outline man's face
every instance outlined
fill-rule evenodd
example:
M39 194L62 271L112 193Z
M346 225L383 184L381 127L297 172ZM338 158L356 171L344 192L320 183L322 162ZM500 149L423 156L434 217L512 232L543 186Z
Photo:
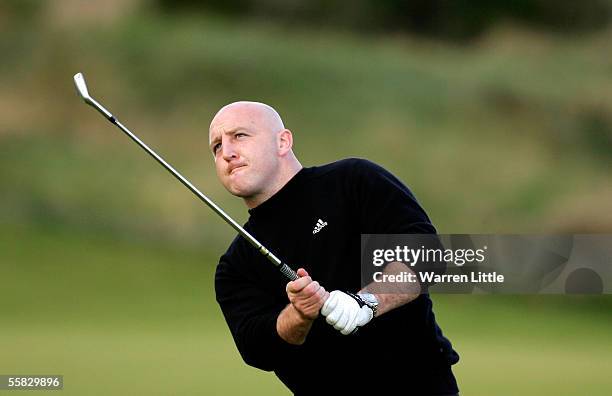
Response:
M211 150L214 157L217 175L226 189L234 195L247 199L257 196L266 190L274 181L277 173L279 163L276 127L267 115L265 110L252 105L239 104L229 106L223 109L216 115L211 124L209 137Z

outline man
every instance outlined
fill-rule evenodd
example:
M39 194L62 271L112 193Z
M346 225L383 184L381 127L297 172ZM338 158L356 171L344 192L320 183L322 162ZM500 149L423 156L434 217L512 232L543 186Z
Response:
M407 187L383 168L365 160L349 159L318 167L304 168L292 151L293 137L273 107L257 102L236 102L223 107L211 121L209 141L219 179L228 191L244 200L250 215L244 228L297 272L300 278L290 283L240 236L235 239L218 264L215 281L217 299L242 358L249 365L275 373L294 394L346 394L373 390L379 394L432 395L456 395L458 391L450 366L458 361L458 356L435 322L430 297L416 286L401 293L383 293L369 287L360 290L360 234L436 233L435 229ZM384 270L394 271L399 263L392 263Z

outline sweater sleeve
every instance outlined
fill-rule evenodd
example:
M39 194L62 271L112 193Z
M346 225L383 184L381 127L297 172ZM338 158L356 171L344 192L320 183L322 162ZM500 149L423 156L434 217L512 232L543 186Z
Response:
M240 355L248 365L267 371L272 371L282 363L286 356L294 346L287 343L278 335L276 328L276 321L279 314L289 301L283 301L269 291L259 287L256 277L252 277L248 272L240 271L241 267L254 262L236 262L242 260L249 260L245 257L240 257L236 254L230 254L231 249L222 256L216 270L215 283L216 299L222 311Z
M356 197L357 206L356 211L359 215L362 233L375 234L435 234L436 230L423 208L419 204L411 191L395 176L380 166L367 160L355 159L351 168L353 175L352 179L354 183L352 189Z
M408 187L387 170L367 160L356 160L352 167L354 184L353 191L357 198L355 211L359 214L361 233L366 234L388 234L376 236L370 240L376 244L377 248L392 249L396 246L405 244L406 238L398 234L430 234L411 237L411 241L415 244L414 248L424 247L438 250L442 247L435 228L424 210ZM410 267L414 272L433 271L439 274L446 272L446 264L442 262L430 262L426 264L420 263ZM423 293L427 292L429 284L421 283Z

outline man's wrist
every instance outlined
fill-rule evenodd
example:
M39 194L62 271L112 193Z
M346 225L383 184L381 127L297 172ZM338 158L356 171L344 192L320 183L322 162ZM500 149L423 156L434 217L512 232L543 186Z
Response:
M309 319L300 314L300 313L292 304L288 304L279 315L277 319L277 332L282 339L291 344L296 345L301 345L305 340L314 320Z

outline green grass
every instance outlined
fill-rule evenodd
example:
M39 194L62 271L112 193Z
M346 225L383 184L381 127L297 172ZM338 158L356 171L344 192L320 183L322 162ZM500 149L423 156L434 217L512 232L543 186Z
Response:
M10 326L3 328L3 339L8 345L3 348L3 362L0 367L3 373L51 373L64 375L64 393L73 395L144 394L160 395L177 394L225 394L229 395L250 394L289 394L272 374L258 371L241 364L226 332L221 329L193 320L187 323L174 321L174 325L160 328L149 322L139 326L132 323L115 322L111 328L89 326L81 327L74 326L46 325L29 328L22 326Z
M213 285L215 260L211 253L112 240L106 237L79 235L58 231L35 231L24 229L15 229L0 236L0 258L1 266L0 311L2 315L0 372L9 374L36 373L52 373L65 375L65 394L244 394L255 388L255 394L287 394L271 373L259 372L242 364L214 299Z
M484 395L493 393L497 395L540 394L577 395L583 394L606 395L612 391L612 381L607 373L611 364L612 342L609 338L609 331L612 320L609 314L612 301L609 297L545 296L448 296L434 296L438 321L461 355L461 360L454 370L459 379L464 394Z
M288 394L275 376L246 366L240 358L214 299L213 278L216 255L204 249L178 248L166 245L123 241L94 234L77 234L60 230L12 228L0 236L0 256L1 268L0 309L3 318L0 333L0 373L52 373L65 375L65 394ZM612 392L612 381L607 373L612 362L612 343L609 338L611 299L605 297L591 298L536 296L434 296L437 319L462 356L455 370L464 394L489 394L493 388L498 395L530 394L603 395Z

